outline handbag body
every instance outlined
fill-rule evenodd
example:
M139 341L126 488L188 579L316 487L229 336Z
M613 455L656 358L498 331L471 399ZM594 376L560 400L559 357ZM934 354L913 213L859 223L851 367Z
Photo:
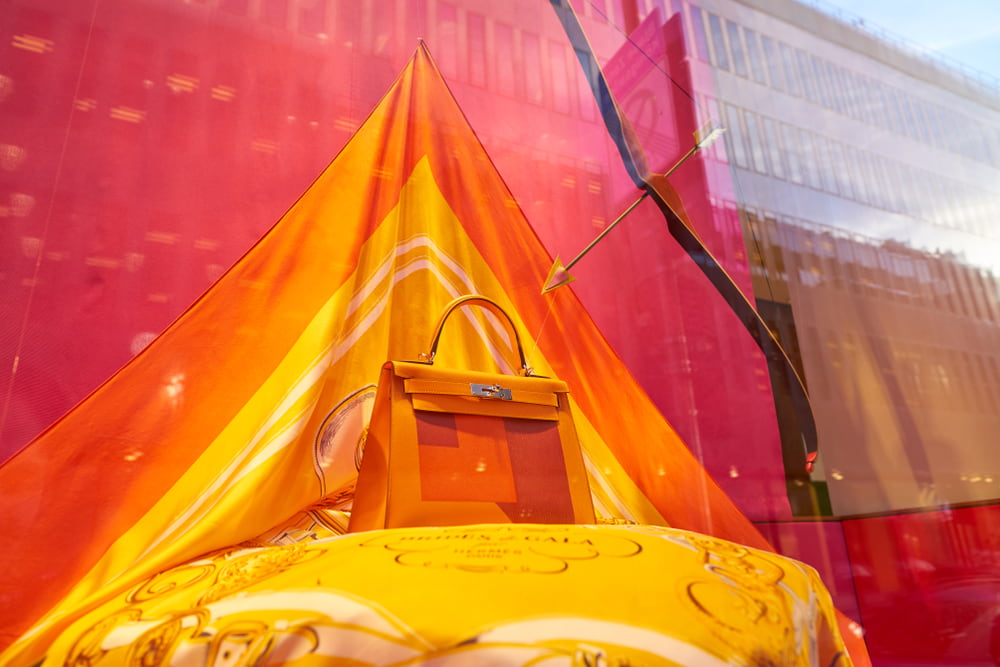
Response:
M352 532L385 528L486 523L531 523L554 524L595 523L587 475L569 405L568 385L557 379L534 376L526 361L517 331L509 317L495 302L475 294L454 300L442 313L424 361L388 361L382 368L362 458L349 528ZM456 308L473 303L491 309L510 325L521 360L521 375L450 369L434 365L437 343L446 319Z

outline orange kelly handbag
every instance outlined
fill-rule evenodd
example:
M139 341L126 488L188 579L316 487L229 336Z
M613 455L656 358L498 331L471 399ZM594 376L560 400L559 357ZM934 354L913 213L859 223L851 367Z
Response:
M423 361L388 361L382 368L360 469L349 526L351 532L384 528L485 523L533 523L554 524L595 523L595 518L586 471L570 409L567 384L556 379L534 376L526 362L521 341L513 321L497 303L478 294L456 298L442 313ZM520 375L447 369L433 364L445 320L458 308L472 303L489 309L511 328L520 358Z

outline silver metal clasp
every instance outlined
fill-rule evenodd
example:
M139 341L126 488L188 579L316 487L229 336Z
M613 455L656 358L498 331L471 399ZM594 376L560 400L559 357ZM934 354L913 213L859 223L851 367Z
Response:
M474 383L470 383L471 395L478 397L506 400L512 400L512 393L510 388L505 388L498 384L488 385Z

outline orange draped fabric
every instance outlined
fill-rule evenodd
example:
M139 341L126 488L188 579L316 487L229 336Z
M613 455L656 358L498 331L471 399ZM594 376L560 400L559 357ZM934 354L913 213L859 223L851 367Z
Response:
M370 390L385 359L416 358L442 306L460 293L481 292L503 304L532 338L526 344L535 368L569 383L594 487L603 516L675 526L769 550L765 540L705 472L629 374L569 288L543 296L538 293L552 262L475 136L423 46L346 147L270 231L209 290L133 360L0 468L0 629L0 647L22 639L0 657L0 664L33 664L79 611L95 608L143 578L206 553L254 538L310 506L350 498L356 472L351 451L326 451L324 435L339 405ZM457 366L477 367L493 359L460 343L453 337L450 351Z

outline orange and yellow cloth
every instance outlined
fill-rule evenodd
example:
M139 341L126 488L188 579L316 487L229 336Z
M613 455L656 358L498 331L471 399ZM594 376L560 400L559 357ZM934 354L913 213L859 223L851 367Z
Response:
M840 646L829 597L813 570L783 557L682 530L643 526L486 525L382 530L284 545L224 551L153 575L76 620L50 648L46 664L93 665L486 665L624 665L722 667L736 665L849 666Z
M602 518L675 526L766 550L767 543L706 473L628 373L570 289L538 296L551 260L498 175L423 47L349 143L297 202L245 256L147 348L64 417L0 467L0 646L0 665L59 664L73 647L62 645L87 623L140 623L161 624L166 608L119 608L147 581L160 593L179 584L156 579L171 571L206 578L232 558L257 558L255 551L195 560L273 531L293 534L304 511L348 507L357 474L357 445L370 411L374 387L384 360L417 357L439 311L458 294L481 293L497 301L530 336L525 342L533 367L568 383L597 513ZM304 549L329 568L318 587L330 588L364 606L385 604L339 579L339 553L374 554L359 535ZM490 626L462 627L445 641L400 611L385 608L386 640L453 646ZM503 367L504 353L478 345L451 345L449 366L460 368ZM438 603L439 590L413 592L425 601L414 603L430 614L474 614ZM199 641L188 630L216 617L199 612L176 619L177 639ZM308 584L313 560L288 571L298 587ZM478 332L496 347L508 344L495 332ZM643 544L657 530L641 529ZM303 642L318 638L303 630ZM596 579L590 589L606 591Z

